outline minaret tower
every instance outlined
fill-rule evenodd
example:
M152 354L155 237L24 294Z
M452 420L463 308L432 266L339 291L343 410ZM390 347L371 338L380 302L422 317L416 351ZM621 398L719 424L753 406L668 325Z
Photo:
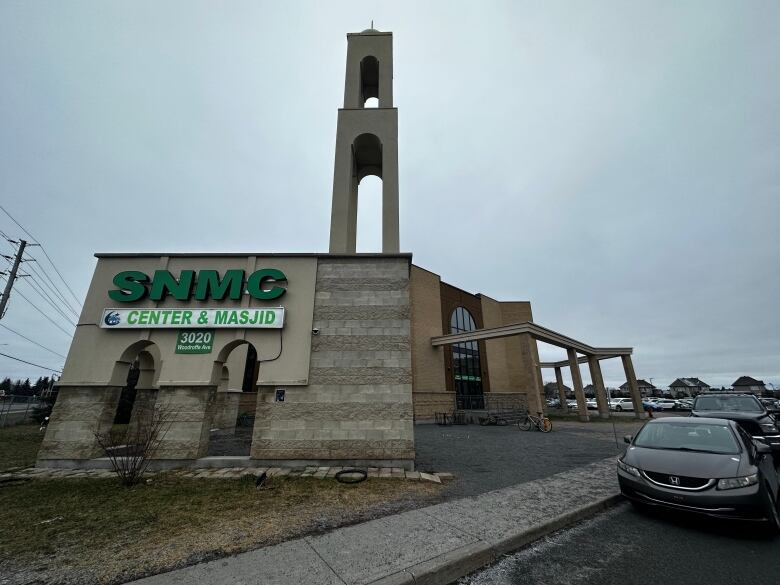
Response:
M400 253L399 232L398 159L397 137L398 133L397 109L393 107L393 88L392 33L369 29L359 33L347 33L347 54L344 105L338 115L329 252L339 254L356 253L358 185L365 176L374 175L382 178L382 254ZM365 108L368 98L378 98L378 108Z

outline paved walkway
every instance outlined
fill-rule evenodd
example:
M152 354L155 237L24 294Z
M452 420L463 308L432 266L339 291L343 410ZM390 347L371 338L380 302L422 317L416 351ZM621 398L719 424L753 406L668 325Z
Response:
M335 530L324 535L308 537L136 581L136 585L201 584L260 585L355 585L446 584L561 527L591 515L617 501L619 497L613 456L603 460L537 480Z

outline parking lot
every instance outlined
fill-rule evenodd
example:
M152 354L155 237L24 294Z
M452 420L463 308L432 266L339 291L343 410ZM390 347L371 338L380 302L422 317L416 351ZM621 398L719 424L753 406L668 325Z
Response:
M445 471L454 473L457 480L447 485L444 496L448 498L474 495L523 482L541 478L611 456L617 456L624 448L623 435L632 433L643 424L630 418L617 421L613 427L612 422L596 422L588 423L554 420L552 433L521 431L515 426L497 426L463 425L441 426L433 424L420 424L415 427L417 470Z

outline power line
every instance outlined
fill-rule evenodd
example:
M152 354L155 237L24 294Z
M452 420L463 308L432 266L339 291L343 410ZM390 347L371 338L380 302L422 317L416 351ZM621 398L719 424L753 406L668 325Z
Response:
M61 331L70 337L74 334L68 332L59 325L54 321L44 312L28 299L24 294L17 290L16 292L43 316L54 325Z
M62 317L66 321L70 324L75 327L76 325L54 302L48 294L40 288L40 286L37 282L32 279L28 280L25 279L24 282L28 285Z
M79 317L79 313L74 309L70 303L59 291L56 286L56 285L40 263L36 262L25 267L26 270L29 270L35 274L40 281L39 284L42 283L77 317ZM42 272L45 278L40 275L38 268ZM36 260L32 256L29 260Z
M65 356L37 342L31 339L9 327L4 324L0 323L0 326L33 344L38 346L56 355L65 359Z
M49 371L60 374L63 372L60 370L54 369L31 362L22 359L0 352L0 355L10 359L24 363L30 365Z
M17 221L11 215L1 204L0 209L23 231L39 246L49 262L79 306L82 306L77 297L51 259L46 251L44 246L28 231Z

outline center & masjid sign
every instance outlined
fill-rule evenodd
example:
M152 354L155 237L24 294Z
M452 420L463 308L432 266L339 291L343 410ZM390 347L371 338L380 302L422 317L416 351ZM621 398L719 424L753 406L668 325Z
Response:
M119 302L135 302L146 298L159 301L168 296L181 301L194 300L240 300L244 291L257 300L271 300L281 297L287 289L276 284L288 280L282 271L272 268L263 268L246 276L244 270L227 270L221 279L216 270L202 270L197 273L193 270L182 270L178 279L168 270L156 270L152 278L140 271L123 271L114 276L113 282L118 288L107 292L110 299ZM176 328L199 329L228 328L283 328L285 312L284 307L268 308L205 308L199 307L167 308L104 308L99 327L111 329L144 328Z

